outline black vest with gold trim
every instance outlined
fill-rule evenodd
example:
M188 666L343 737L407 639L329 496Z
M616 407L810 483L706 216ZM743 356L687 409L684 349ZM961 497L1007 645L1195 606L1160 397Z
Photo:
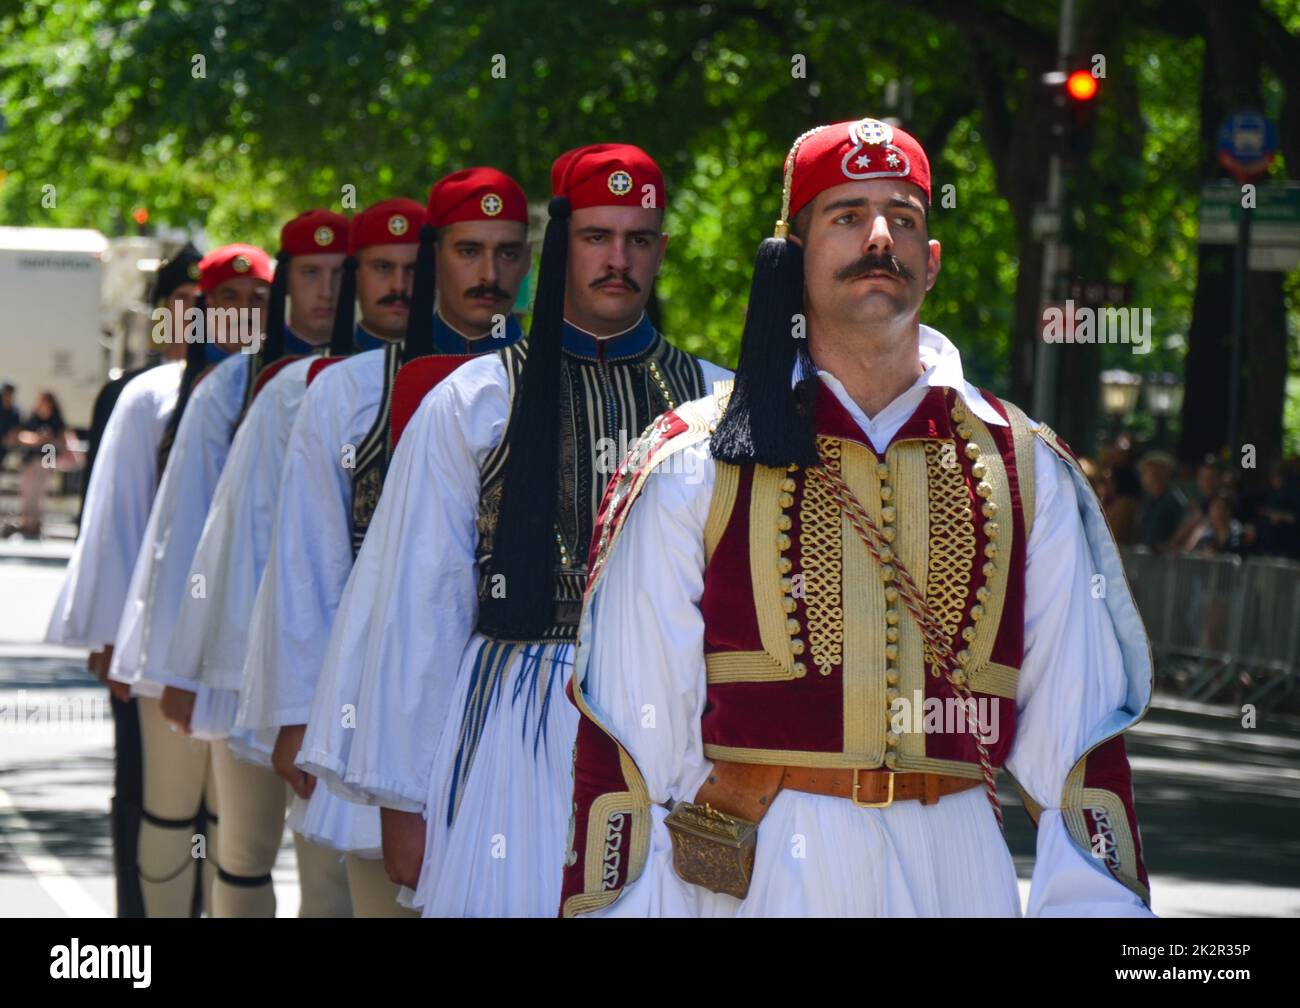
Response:
M375 418L369 430L356 447L352 468L351 537L354 558L358 553L367 532L380 496L392 454L388 428L394 378L401 364L401 343L386 343L382 348L382 373L379 403Z
M627 333L600 342L567 323L558 395L560 415L559 490L554 506L554 583L552 620L541 640L572 641L576 636L585 582L588 547L605 488L632 443L662 413L707 392L699 361L671 345L645 320ZM497 582L492 562L493 540L501 498L509 439L508 432L488 456L481 471L477 556L480 574L479 599L489 598ZM526 340L501 351L512 404L515 400L527 352Z

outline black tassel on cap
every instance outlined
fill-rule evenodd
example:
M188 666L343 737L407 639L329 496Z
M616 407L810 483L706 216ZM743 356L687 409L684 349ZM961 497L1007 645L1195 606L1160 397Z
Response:
M813 416L819 379L809 353L805 319L800 336L795 336L795 316L803 317L803 250L791 240L770 237L762 242L756 257L734 388L726 410L711 439L711 454L717 459L737 464L760 464L769 466L818 465ZM791 388L796 363L800 364L802 378L796 390Z
M282 249L276 256L276 266L270 291L267 314L267 322L261 346L259 350L257 368L259 370L283 356L285 347L286 307L288 276L292 255Z
M349 254L343 261L341 281L329 350L330 356L349 356L355 351L355 316L357 259Z
M197 282L197 265L204 257L192 243L188 242L170 258L160 263L150 290L150 303L157 305L169 299L174 291L181 285Z
M436 228L426 223L420 228L418 250L414 270L406 333L402 353L402 363L434 353L433 336L433 315L436 287Z
M158 478L161 479L184 412L194 386L207 364L206 345L206 318L207 300L205 294L200 293L195 304L198 314L197 339L187 344L185 363L175 407L168 421L159 444ZM180 333L173 333L174 338L184 338L183 327Z
M483 599L479 622L482 632L501 640L537 640L551 623L554 537L552 532L558 489L559 394L570 209L569 200L562 196L551 199L540 264L536 294L521 382L506 435L508 450L491 561L492 573L504 575L504 597Z

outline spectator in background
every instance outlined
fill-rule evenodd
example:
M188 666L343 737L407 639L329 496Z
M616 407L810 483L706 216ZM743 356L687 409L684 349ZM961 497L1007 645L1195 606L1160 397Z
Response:
M1256 510L1255 529L1260 552L1292 559L1300 559L1300 463L1293 461L1275 463L1270 472L1270 489Z
M1192 552L1203 554L1244 554L1248 545L1243 524L1234 517L1234 502L1230 494L1220 493L1209 501L1205 510L1204 528L1192 546Z
M1137 543L1138 520L1141 503L1141 486L1135 469L1129 465L1109 466L1105 472L1102 498L1103 510L1117 543L1122 546L1130 546Z
M56 398L50 391L42 391L30 416L9 434L10 443L22 449L20 489L20 524L7 524L2 534L8 535L20 531L27 539L38 539L41 535L44 498L59 451L70 449L69 433Z
M1137 543L1159 553L1171 552L1180 526L1186 513L1186 505L1181 493L1171 484L1176 462L1164 452L1149 452L1139 463L1139 475L1144 496L1138 518Z
M20 425L20 417L17 409L14 404L15 386L11 383L6 381L0 384L0 467L2 467L7 456L11 433Z
M1227 489L1221 468L1213 456L1207 456L1198 468L1195 476L1196 494L1175 536L1173 552L1181 553L1193 550L1210 527L1209 509L1212 501Z

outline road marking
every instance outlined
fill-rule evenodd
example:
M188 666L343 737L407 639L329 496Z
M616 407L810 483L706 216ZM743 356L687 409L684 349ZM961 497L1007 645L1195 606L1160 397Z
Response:
M69 871L62 860L49 851L24 814L14 802L6 790L0 787L0 814L11 816L17 828L5 830L3 835L20 861L67 917L83 919L103 919L111 916L86 890Z

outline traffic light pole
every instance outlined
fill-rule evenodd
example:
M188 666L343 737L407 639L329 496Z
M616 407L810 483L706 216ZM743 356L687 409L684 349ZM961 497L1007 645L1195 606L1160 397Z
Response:
M1239 220L1233 284L1233 310L1230 337L1230 366L1228 408L1228 451L1230 457L1239 453L1239 394L1241 366L1241 349L1244 340L1246 275L1249 267L1249 251L1252 213L1243 206Z
M1043 306L1055 299L1057 274L1060 267L1061 249L1060 234L1063 224L1063 196L1064 186L1061 149L1062 137L1058 137L1049 161L1046 210L1058 223L1044 239L1039 304L1039 323ZM1034 418L1041 422L1057 423L1057 395L1058 373L1057 345L1041 340L1041 326L1037 326L1033 402ZM1061 0L1060 20L1058 34L1058 72L1065 74L1073 47L1075 0Z

